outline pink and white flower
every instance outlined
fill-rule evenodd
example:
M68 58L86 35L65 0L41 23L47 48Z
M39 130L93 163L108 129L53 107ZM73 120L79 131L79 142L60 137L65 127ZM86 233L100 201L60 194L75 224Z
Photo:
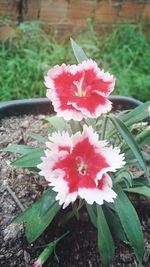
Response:
M77 65L68 65L62 64L61 66L57 65L48 71L47 76L45 76L45 84L47 88L47 97L51 100L55 110L58 116L62 117L66 120L74 119L79 121L86 117L96 118L102 114L102 113L106 113L111 110L111 102L106 97L114 90L115 82L115 78L107 72L106 73L98 67L96 62L91 59L89 59Z
M32 264L27 267L42 267L42 264L40 260L35 261L33 264Z
M124 159L124 155L120 153L120 149L116 147L115 148L109 147L106 141L99 141L98 136L91 127L84 126L82 133L78 132L71 136L66 132L53 133L49 138L50 142L46 144L48 148L45 152L45 157L42 157L42 163L37 166L41 170L40 174L44 176L49 183L57 193L56 200L58 200L61 206L63 203L63 208L74 202L78 197L85 199L88 204L92 204L95 202L100 205L102 205L104 201L113 202L116 194L112 189L112 182L111 178L107 172L114 172L125 164Z

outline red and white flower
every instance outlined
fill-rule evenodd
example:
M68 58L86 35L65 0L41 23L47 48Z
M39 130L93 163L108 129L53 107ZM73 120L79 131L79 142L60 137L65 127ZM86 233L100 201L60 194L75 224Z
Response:
M58 116L62 117L66 120L74 119L79 121L86 117L96 118L102 114L102 113L106 113L111 110L111 102L106 97L114 90L115 82L115 78L107 72L106 73L98 67L96 62L90 59L76 65L68 65L62 64L61 66L57 65L48 71L47 76L45 76L45 84L47 88L47 97L51 100L55 110Z
M98 141L98 134L94 133L92 127L84 126L83 132L78 132L70 137L67 132L57 133L53 133L49 138L50 142L46 142L48 148L45 153L45 157L42 157L42 163L37 166L41 170L40 174L44 176L49 183L57 193L56 200L59 200L59 204L64 206L64 208L75 201L79 197L86 200L90 204L96 203L101 205L104 201L113 202L117 194L112 189L112 181L110 177L107 173L108 171L114 172L125 164L124 159L124 155L120 153L120 149L116 147L115 148L109 147L106 141Z

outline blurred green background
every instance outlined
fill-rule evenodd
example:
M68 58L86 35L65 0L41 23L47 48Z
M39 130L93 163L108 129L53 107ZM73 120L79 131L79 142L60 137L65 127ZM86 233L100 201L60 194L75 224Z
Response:
M68 37L61 39L52 38L43 32L38 22L29 22L27 23L23 23L18 26L16 32L11 37L0 40L0 101L5 101L13 99L21 99L28 98L45 97L46 89L44 85L44 76L51 67L57 64L66 63L66 64L77 63L73 55ZM117 80L114 94L117 95L131 96L144 101L148 100L150 93L150 43L142 25L122 24L124 25L116 25L111 33L101 36L93 30L92 24L91 26L90 24L86 33L79 33L75 40L81 45L88 57L96 60L100 68L104 68L104 70L114 74Z

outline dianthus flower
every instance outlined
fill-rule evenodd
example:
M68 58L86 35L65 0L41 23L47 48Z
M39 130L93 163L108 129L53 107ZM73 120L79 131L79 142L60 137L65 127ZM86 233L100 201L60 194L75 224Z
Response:
M37 166L40 170L40 174L44 176L49 183L57 193L56 200L58 200L61 206L63 203L63 208L74 202L78 197L85 199L88 204L92 204L95 202L101 205L104 201L113 202L117 194L112 189L112 182L111 178L107 173L108 171L115 172L116 170L124 165L124 155L120 153L120 149L116 147L115 148L109 147L106 141L98 141L98 134L94 133L93 128L91 127L84 126L83 132L78 132L71 136L66 132L53 133L49 138L50 142L45 143L48 148L45 152L45 156L41 158L42 163Z
M107 72L106 73L98 67L96 62L90 59L76 65L68 65L62 64L61 66L57 65L48 71L47 76L45 76L45 84L47 88L47 97L51 100L55 110L58 116L63 117L66 121L71 119L79 121L86 117L96 118L102 114L102 113L106 113L111 110L111 102L106 97L114 90L115 82L115 78Z

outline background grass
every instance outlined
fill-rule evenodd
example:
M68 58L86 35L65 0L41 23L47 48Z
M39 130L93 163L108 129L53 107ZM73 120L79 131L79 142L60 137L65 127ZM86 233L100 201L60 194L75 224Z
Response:
M73 56L70 44L68 39L57 41L53 38L49 38L41 29L39 23L25 23L18 27L17 33L14 38L0 42L0 101L5 101L13 99L18 99L40 97L45 97L44 75L50 67L64 62L70 64L76 62ZM95 59L100 67L114 74L117 79L116 88L113 94L116 94L135 97L143 101L148 100L150 93L149 94L150 84L150 64L149 41L143 30L141 25L135 26L127 24L115 27L112 33L104 36L100 36L94 32L92 25L86 33L78 35L76 41L82 46L88 57Z

